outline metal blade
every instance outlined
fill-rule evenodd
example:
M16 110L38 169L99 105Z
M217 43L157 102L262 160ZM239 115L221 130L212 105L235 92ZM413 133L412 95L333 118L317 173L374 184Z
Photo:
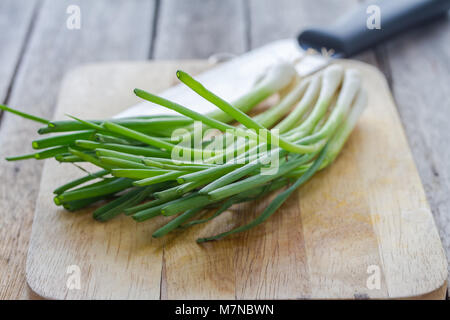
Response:
M319 55L306 55L294 39L287 39L271 43L255 50L251 51L220 65L197 76L195 78L219 96L231 102L248 92L255 82L264 72L269 67L275 63L282 61L300 62L296 64L296 68L300 75L304 76L309 74L322 68L328 64L329 59ZM205 113L218 109L216 107L193 92L183 84L179 84L159 94L160 96L181 104L201 113ZM149 102L144 101L121 113L116 117L125 117L145 115L168 114L176 114L176 112Z

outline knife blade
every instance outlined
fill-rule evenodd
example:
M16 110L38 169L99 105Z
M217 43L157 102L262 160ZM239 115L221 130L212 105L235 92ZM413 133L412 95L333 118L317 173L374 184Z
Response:
M197 80L221 97L229 101L233 101L247 92L267 68L278 62L287 61L295 63L295 67L300 76L305 76L315 72L328 65L333 58L346 58L373 46L389 38L394 35L447 14L450 7L450 0L384 0L373 1L359 5L353 10L339 19L334 25L326 28L313 28L305 30L295 39L280 40L246 53L225 63L219 65L197 76ZM205 113L216 110L215 106L200 97L185 86L179 84L159 94L165 98L189 107L198 112ZM117 117L127 117L143 115L170 114L177 113L149 102L144 101L119 114ZM369 16L374 8L373 14L379 13L380 29L369 27L368 18L376 19L376 16ZM318 52L333 52L332 55L309 54L305 53L310 47Z
M294 39L288 39L275 42L244 54L241 56L218 66L195 77L199 81L204 84L210 89L218 95L230 101L234 100L246 93L268 67L280 61L294 61L304 56L304 52L299 47ZM163 97L189 107L198 112L205 113L218 109L215 106L202 98L182 84L179 84L168 89L160 94ZM117 115L120 117L125 117L141 115L172 114L178 114L173 111L149 102L144 101ZM304 74L308 73L315 66L319 68L325 65L326 61L320 56L312 56L308 57L311 61L306 64L299 63L296 68L299 73Z

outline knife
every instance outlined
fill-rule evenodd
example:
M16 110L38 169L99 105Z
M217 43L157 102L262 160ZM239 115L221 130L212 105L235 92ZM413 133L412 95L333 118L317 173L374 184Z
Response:
M297 39L290 39L280 40L251 51L198 75L196 79L218 95L229 101L233 101L247 92L264 71L273 64L282 61L299 62L294 64L300 76L305 76L315 72L326 66L335 58L347 58L369 48L374 46L395 35L446 15L450 7L450 0L379 0L357 5L355 9L343 16L334 24L328 27L307 29L300 33ZM162 92L161 96L186 106L200 113L206 113L217 109L216 107L194 93L185 86L180 84ZM144 101L120 113L117 117L164 114L176 114L176 112L148 102ZM318 52L332 52L332 55L306 54L306 49L313 49Z

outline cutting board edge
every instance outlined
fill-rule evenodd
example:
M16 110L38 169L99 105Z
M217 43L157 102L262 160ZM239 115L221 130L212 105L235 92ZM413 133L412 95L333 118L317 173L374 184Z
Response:
M400 120L400 115L396 106L395 99L391 91L386 77L381 70L374 66L365 62L349 59L337 59L339 62L350 65L358 65L360 68L370 70L370 72L377 76L383 84L386 90L386 92L390 100L394 107L394 111L398 120L402 137L405 141L408 147L408 151L413 161L415 174L419 177L421 191L426 195L424 187L414 158L411 149L403 124ZM402 295L395 295L389 296L389 299L407 299L431 294L436 291L440 290L443 286L448 287L448 260L440 238L434 217L432 212L427 198L426 203L426 207L431 217L434 226L434 230L439 238L441 253L442 263L440 271L441 278L437 280L434 289L416 292L416 294L412 296Z
M156 64L164 63L173 64L175 60L163 60L161 61L124 61L110 62L92 63L84 64L70 70L66 75L62 83L62 87L72 77L78 73L90 68L107 67L118 65L127 66L125 65ZM27 284L32 291L38 295L46 299L60 299L64 297L56 297L48 294L38 289L39 285L29 277L29 265L32 245L30 244L27 255L26 272L26 278ZM386 79L384 75L380 70L373 66L363 62L352 60L341 60L345 63L356 64L363 68L371 69L371 72L377 73L378 75L383 81L389 93L389 97L395 105L395 101L390 90ZM447 276L445 276L437 287L432 290L425 292L420 292L416 295L412 296L394 296L388 298L390 299L410 299L419 298L425 295L431 294L436 291L441 290L443 286L447 287ZM202 63L202 60L196 59L189 59L187 60L177 60L179 63L194 62ZM405 135L403 125L400 123L403 135ZM445 275L447 275L447 268L443 268L445 271ZM414 162L416 172L418 175L417 167ZM31 232L33 236L34 227ZM443 250L443 256L445 258L445 254ZM447 259L444 259L446 264L447 264ZM395 111L398 114L397 108ZM34 280L38 280L35 277Z

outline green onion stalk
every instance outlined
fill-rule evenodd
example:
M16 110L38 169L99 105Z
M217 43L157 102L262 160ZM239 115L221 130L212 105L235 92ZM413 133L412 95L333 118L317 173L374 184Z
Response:
M180 115L145 116L103 120L93 119L84 120L71 115L69 120L51 121L2 105L0 109L46 125L37 131L42 137L31 142L35 153L5 158L9 161L53 158L60 162L74 163L85 175L54 189L54 203L70 211L75 211L108 200L93 212L93 218L99 221L107 221L123 214L139 222L162 216L169 217L166 224L154 232L153 237L161 237L178 229L182 230L215 219L233 205L258 199L274 192L278 192L275 198L259 216L249 223L223 233L199 239L198 242L216 240L255 227L269 218L295 190L333 162L339 154L367 104L367 95L361 84L361 77L358 71L335 64L314 75L304 78L298 77L292 64L282 63L271 67L248 93L231 103L218 96L188 74L180 70L176 74L180 81L200 96L216 106L217 110L208 114L201 114L187 107L141 89L133 90L138 97L175 111ZM263 101L274 95L281 97L275 105L251 117L250 112ZM99 167L99 171L89 172L79 166L83 163L89 163ZM200 133L200 142L196 138L199 121L201 130L214 131L212 135Z

